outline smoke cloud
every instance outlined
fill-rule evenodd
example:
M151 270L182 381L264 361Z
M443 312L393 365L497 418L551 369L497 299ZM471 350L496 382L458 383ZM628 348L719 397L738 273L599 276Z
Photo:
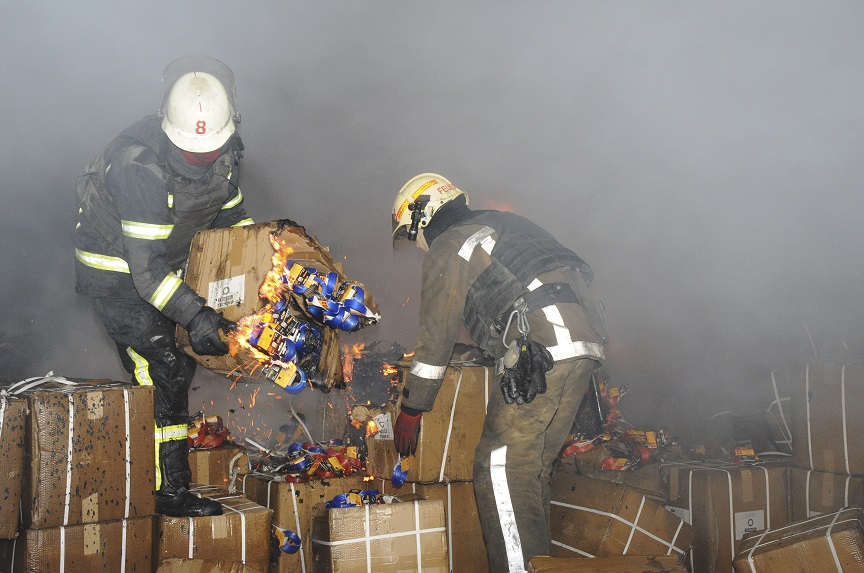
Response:
M789 359L864 348L864 227L862 91L863 7L859 2L675 3L556 1L542 2L326 2L157 0L135 10L107 1L58 2L18 2L6 9L2 47L3 109L0 285L5 316L0 327L0 379L14 379L54 372L72 377L128 378L86 299L74 294L75 177L121 129L158 108L162 67L179 56L200 53L224 60L235 72L246 152L241 180L248 211L258 221L291 217L329 247L351 277L364 282L382 309L383 322L351 337L415 344L421 251L391 252L388 213L397 189L414 174L438 171L469 194L473 208L506 207L540 223L589 262L596 274L594 286L606 305L612 339L608 351L613 384L631 386L626 413L650 421L681 415L753 410L753 385Z

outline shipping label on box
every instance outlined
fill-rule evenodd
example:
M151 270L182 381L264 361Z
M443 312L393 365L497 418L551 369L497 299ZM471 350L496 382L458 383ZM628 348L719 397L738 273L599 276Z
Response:
M0 399L0 539L13 539L17 536L20 508L21 492L25 460L25 438L27 419L27 405L24 399L3 395Z
M489 567L486 551L481 542L483 535L472 482L451 482L444 484L429 484L407 483L400 487L395 487L390 480L375 480L376 488L386 495L403 496L416 495L423 499L440 499L445 505L445 510L450 562L450 572L455 573L471 573L479 571L487 571Z
M848 507L864 507L864 477L835 474L798 468L790 468L791 496L791 519L796 522L829 513Z
M4 541L0 551L0 571L7 573L34 573L120 571L149 573L153 568L152 556L153 546L153 517L145 517L73 526L24 530L15 541Z
M416 571L427 573L449 573L448 551L443 503L439 500L423 500L410 502L328 509L320 505L316 507L313 519L312 538L316 573L367 573L371 570L377 573L404 573Z
M272 476L261 474L249 474L237 478L237 489L242 492L244 497L273 510L272 522L273 526L296 533L300 538L300 549L292 554L279 552L277 573L306 573L311 571L312 561L311 526L313 510L316 505L326 503L339 494L345 494L353 489L366 490L372 488L372 482L365 481L363 475L357 475L303 483L295 483L279 481Z
M452 481L471 481L473 477L474 451L481 437L490 388L494 381L493 367L473 364L451 364L447 369L433 409L423 414L416 454L407 458L408 469L407 482L430 483ZM367 439L367 474L376 477L390 477L398 459L392 435L380 434ZM385 427L391 426L396 412L389 412L389 420L384 420Z
M182 517L157 516L159 536L155 547L158 562L170 558L206 559L215 560L238 561L259 571L267 571L269 567L272 511L239 495L225 495L214 491L211 495L203 495L219 502L223 508L223 515L190 518Z
M690 547L694 535L691 526L656 502L634 489L622 484L583 477L568 471L557 471L552 475L550 519L552 535L552 556L567 557L594 557L620 555L658 555L683 556Z
M23 527L35 529L100 522L155 514L155 458L153 404L153 387L106 381L74 381L58 378L45 379L45 383L25 392L30 413L26 434L26 459L27 473L22 494Z
M675 466L677 491L670 485L670 503L689 513L694 534L692 550L690 554L691 568L695 571L723 573L732 573L732 564L738 544L745 534L787 524L790 520L788 504L788 467L775 465L759 464L745 467L719 467Z
M827 360L813 361L799 366L793 373L792 396L792 435L794 445L793 457L796 466L824 472L853 475L864 474L864 450L860 446L864 441L864 418L861 414L861 406L864 402L864 362L843 362Z
M238 475L248 474L250 465L248 454L245 448L233 443L227 443L214 448L204 449L194 449L189 452L189 463L192 474L192 482L229 488Z
M766 573L781 571L785 573L840 572L864 571L864 511L859 508L851 508L794 523L745 536L734 560L735 572Z

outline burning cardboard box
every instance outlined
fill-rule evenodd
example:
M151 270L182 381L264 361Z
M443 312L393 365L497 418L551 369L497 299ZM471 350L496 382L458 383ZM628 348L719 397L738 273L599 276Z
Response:
M18 529L19 507L24 470L25 436L27 417L27 403L22 399L9 396L4 393L0 398L0 539L12 539L16 537Z
M326 391L343 385L338 332L355 330L380 319L377 306L359 282L346 279L341 264L334 263L328 250L296 223L286 220L246 226L204 231L197 234L192 243L185 281L205 299L207 305L224 313L225 317L238 323L238 328L229 341L230 355L217 357L196 355L189 345L185 330L178 327L177 343L201 364L213 371L256 379L267 379L291 391L300 391L307 381Z
M425 573L449 573L448 551L443 503L439 500L418 501L328 509L320 505L316 507L312 527L312 539L316 573L402 573L421 571Z

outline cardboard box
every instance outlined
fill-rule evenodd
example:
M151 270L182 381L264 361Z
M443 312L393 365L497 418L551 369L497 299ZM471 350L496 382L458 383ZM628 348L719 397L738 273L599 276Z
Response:
M15 541L4 541L0 547L0 571L7 573L34 573L120 571L131 573L149 573L153 570L152 551L153 517L138 518L65 527L24 530Z
M864 362L845 362L829 360L814 360L797 366L793 373L792 396L792 435L794 446L793 458L796 466L824 472L854 475L864 474L864 450L860 446L864 441L864 417L861 412L861 405L864 401Z
M407 482L430 483L453 481L471 481L473 477L474 451L481 437L490 389L500 391L498 387L491 388L494 383L494 367L470 364L450 365L447 369L433 409L423 414L416 454L407 458L408 468ZM367 440L367 474L371 476L390 478L398 458L394 446L392 428L396 412L385 413L386 420L375 420L383 431ZM402 364L403 378L410 366Z
M134 517L152 516L155 512L155 465L153 388L108 381L49 382L26 392L30 414L26 434L26 475L23 484L22 499L23 527L35 529L102 522Z
M573 558L537 556L530 559L528 573L684 573L687 571L677 558L666 556L655 557L647 556L624 556L593 558Z
M864 511L858 508L844 510L791 524L784 527L774 528L758 534L751 534L744 538L734 562L735 572L766 573L780 571L784 573L837 572L864 572Z
M189 559L171 558L160 563L156 573L267 573L264 571L260 571L244 565L240 562L219 560L215 561L209 560Z
M586 452L569 456L560 460L561 466L571 466L577 473L586 477L619 483L635 488L653 500L663 502L666 498L667 487L659 463L652 463L623 471L603 470L601 465L604 460L610 457L614 457L604 445L599 445Z
M214 448L189 450L189 463L192 474L192 483L214 485L229 488L238 475L244 475L249 473L250 464L248 454L245 448L233 443L227 443Z
M420 501L328 509L321 505L316 507L313 519L312 536L315 573L366 573L371 570L377 573L405 573L415 571L427 573L447 573L449 569L448 551L443 503L439 500Z
M27 405L25 400L4 395L0 399L0 539L14 539L17 535L20 507L22 480L24 474L25 440L27 417Z
M472 482L452 482L444 484L429 484L407 483L398 488L394 487L390 480L375 480L376 488L384 494L400 496L407 499L415 495L421 499L432 499L441 500L444 504L445 510L450 562L450 572L455 573L472 573L480 571L488 571L489 567L487 554L483 542L483 533Z
M236 321L261 309L267 300L259 298L259 288L273 266L274 242L283 250L291 250L290 259L304 266L316 268L320 272L336 272L341 280L346 279L340 264L334 263L327 248L305 233L305 228L286 220L245 226L203 231L195 236L191 245L189 261L184 279L195 291L207 300L207 305L223 313L226 318ZM201 356L194 353L189 345L186 331L178 326L177 337L178 345L205 367L219 373L241 375L254 379L264 379L257 362L242 352L238 353L238 345L231 343L231 354L223 356ZM318 368L320 376L314 382L327 392L333 387L344 387L337 329L322 326L323 345ZM378 313L377 305L368 294L363 303L373 312Z
M353 489L365 490L374 488L374 484L364 480L362 475L357 475L320 481L312 481L305 483L293 483L274 480L272 476L257 474L252 474L238 477L237 488L245 497L263 506L273 510L272 522L274 526L291 531L300 536L301 546L297 553L289 554L279 551L277 571L281 573L306 573L312 570L312 555L311 528L313 510L316 505L326 503L339 494L347 493Z
M157 516L158 533L155 545L156 556L158 563L170 558L207 559L239 562L260 571L267 571L269 567L272 511L238 495L222 494L215 491L208 495L202 495L220 502L223 507L223 515L191 518L163 516Z
M684 491L674 491L670 481L669 509L681 514L692 524L694 535L690 561L692 570L707 573L732 573L732 563L741 539L747 533L785 525L790 522L788 503L788 467L763 464L741 467L718 467L676 466L675 470L681 470L675 483Z
M864 476L850 476L797 468L790 468L791 495L790 500L791 517L792 521L800 521L849 507L864 507Z
M601 557L619 555L657 555L682 556L689 549L693 536L692 528L681 519L634 489L622 484L588 478L565 471L557 471L552 476L551 493L550 523L552 535L552 557Z

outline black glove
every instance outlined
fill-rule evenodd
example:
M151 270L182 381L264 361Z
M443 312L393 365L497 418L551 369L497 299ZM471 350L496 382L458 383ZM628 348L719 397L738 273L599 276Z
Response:
M235 329L237 324L229 320L212 308L205 306L192 318L187 327L190 344L195 353L202 355L208 355L217 356L228 353L228 347L219 337L219 328L227 333Z
M519 355L516 363L510 368L505 368L504 373L500 382L506 403L510 404L514 402L518 404L530 403L539 394L546 393L546 386L545 373L552 369L554 361L548 350L541 344L523 337L518 341L519 349Z

